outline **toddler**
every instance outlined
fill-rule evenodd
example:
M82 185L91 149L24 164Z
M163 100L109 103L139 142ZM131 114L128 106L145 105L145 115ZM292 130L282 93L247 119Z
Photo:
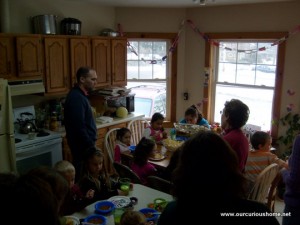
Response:
M130 152L129 148L131 139L131 131L127 128L123 127L125 128L119 128L121 129L117 130L116 137L116 143L114 151L114 161L122 163L121 162L121 153L126 152Z
M79 187L75 182L75 172L76 174L75 168L71 162L64 160L60 160L62 161L58 161L54 166L54 169L60 173L67 181L69 185L70 190L64 201L63 205L61 207L61 213L64 215L69 215L81 210L87 206L91 201L91 200L94 196L94 190L91 189L87 191L85 195L82 193Z
M143 136L149 139L153 139L156 143L162 143L162 140L167 138L167 134L163 127L164 116L160 113L154 113L151 119L150 126L146 128L145 128Z
M147 223L146 218L144 214L138 211L130 210L126 210L122 215L120 221L120 225L146 225Z
M138 144L133 154L133 161L131 167L132 170L139 176L141 180L144 185L147 185L147 177L151 175L156 175L157 171L155 167L150 163L148 161L149 158L154 155L155 152L157 147L156 143L151 139L146 139L148 138L143 137Z
M96 147L89 147L85 152L83 160L82 172L79 179L79 186L84 193L91 189L95 190L93 202L110 198L110 197L118 195L125 195L125 193L118 189L118 183L113 181L112 177L107 173L104 167L104 156L101 150Z
M273 163L277 163L280 167L288 168L288 163L280 159L274 154L270 152L271 142L272 144L272 139L270 135L266 132L261 131L257 131L250 137L251 144L254 150L249 151L249 153L245 169L245 174L246 178L252 182L254 182L256 178L260 173L263 169L264 169L269 165Z

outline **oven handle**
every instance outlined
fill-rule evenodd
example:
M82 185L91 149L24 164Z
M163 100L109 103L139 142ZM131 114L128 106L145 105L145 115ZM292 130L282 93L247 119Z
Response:
M19 153L30 151L33 151L39 148L44 147L58 143L61 143L62 142L62 138L55 138L57 139L48 140L36 143L28 144L30 145L22 146L17 148L16 151L17 155Z

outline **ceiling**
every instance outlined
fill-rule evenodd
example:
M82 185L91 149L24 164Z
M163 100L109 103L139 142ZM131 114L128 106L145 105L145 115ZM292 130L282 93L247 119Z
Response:
M118 7L148 7L169 8L189 8L214 6L229 5L254 4L277 2L285 2L298 1L296 0L65 0L68 1L87 2L91 2L99 4L103 6Z

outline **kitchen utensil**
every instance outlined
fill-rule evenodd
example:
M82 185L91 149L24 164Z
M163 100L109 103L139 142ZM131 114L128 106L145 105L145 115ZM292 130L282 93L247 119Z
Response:
M57 16L55 15L38 15L33 17L32 16L33 30L35 34L56 34L57 32Z
M66 18L61 21L61 33L67 35L81 35L81 21L77 19L73 18Z

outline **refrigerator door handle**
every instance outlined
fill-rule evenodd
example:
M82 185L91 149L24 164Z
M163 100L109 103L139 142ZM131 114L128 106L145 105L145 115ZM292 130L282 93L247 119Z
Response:
M11 157L9 157L11 168L11 169L13 172L17 172L16 161L16 151L15 142L15 138L14 134L10 134L9 136L10 141L9 148L11 149L8 149L9 155Z

